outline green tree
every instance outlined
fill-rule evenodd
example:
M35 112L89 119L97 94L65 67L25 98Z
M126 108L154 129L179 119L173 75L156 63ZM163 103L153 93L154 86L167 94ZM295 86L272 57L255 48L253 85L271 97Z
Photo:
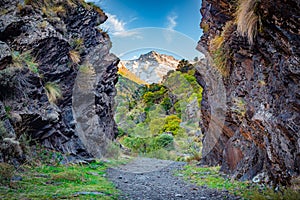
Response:
M165 123L163 127L162 132L172 132L173 135L177 135L181 127L180 128L181 119L176 115L170 115L165 118Z
M164 109L166 112L170 110L172 107L172 103L170 98L169 97L165 97L162 102L161 105Z

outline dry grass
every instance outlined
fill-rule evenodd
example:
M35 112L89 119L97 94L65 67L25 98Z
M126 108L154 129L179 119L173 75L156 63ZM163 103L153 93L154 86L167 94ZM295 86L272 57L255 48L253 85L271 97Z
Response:
M58 84L52 82L48 82L45 84L45 88L48 99L50 103L55 103L58 99L62 97L62 93L60 88Z
M73 49L80 51L84 46L84 39L82 38L75 38L71 40L70 44Z
M259 17L258 16L255 12L255 10L257 6L257 1L255 0L239 0L239 4L237 10L236 15L237 31L243 36L247 37L248 39L249 44L253 44L254 38L255 38L257 34L258 24Z
M227 60L226 56L222 47L213 52L213 61L216 68L220 73L223 77L228 77L229 75L229 69L227 65Z
M138 84L142 84L147 85L148 83L141 79L131 72L120 62L118 66L118 73L132 81Z
M211 52L213 52L222 47L222 45L224 41L224 37L221 35L222 36L217 35L210 41L210 45L209 48Z
M100 16L104 16L105 14L101 8L100 8L96 5L92 3L90 3L90 5L94 11L98 13Z
M203 33L207 33L208 32L210 27L209 26L207 23L201 23L201 28L203 29Z
M82 65L79 67L79 71L85 74L90 75L94 74L95 72L92 67L93 66L87 65Z
M61 15L65 16L66 15L66 11L64 7L61 5L60 6L56 6L51 9L52 11L53 12L57 14L55 15Z
M69 56L72 62L76 64L78 64L79 63L81 59L80 54L78 51L74 50L70 50L69 52Z

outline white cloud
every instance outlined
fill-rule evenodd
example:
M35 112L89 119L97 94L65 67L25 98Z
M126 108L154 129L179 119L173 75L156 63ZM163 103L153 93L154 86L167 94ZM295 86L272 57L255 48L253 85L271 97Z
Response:
M126 22L122 21L123 20L118 19L116 15L113 15L109 13L106 13L106 14L108 17L107 21L103 24L101 26L102 29L107 30L113 35L119 37L128 37L132 36L137 35L137 32L131 31L126 30L125 25L126 27ZM131 18L130 22L136 19L136 18L132 19Z
M175 20L179 17L175 14L173 13L167 17L168 25L167 23L167 28L173 30L174 30L174 29L177 25L177 21Z

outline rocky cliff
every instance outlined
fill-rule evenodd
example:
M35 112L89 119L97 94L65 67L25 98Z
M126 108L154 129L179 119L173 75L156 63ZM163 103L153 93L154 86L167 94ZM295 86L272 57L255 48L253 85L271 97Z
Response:
M203 122L202 126L205 136L203 143L203 152L205 152L202 162L211 165L221 164L223 170L232 174L234 178L244 180L251 179L256 182L263 182L273 184L288 184L291 178L300 174L300 50L300 23L299 18L300 2L296 0L285 1L271 0L254 1L250 0L203 0L201 11L203 17L201 23L204 33L197 48L209 56L211 61L206 72L200 70L197 77L204 89L202 105ZM224 114L224 123L221 127L221 136L216 139L214 143L208 142L210 137L209 124L219 124L218 118L212 111L215 102L210 101L214 87L205 77L209 73L218 74L224 85L225 102L223 107L219 107L219 111Z
M15 157L21 157L24 153L19 142L26 134L28 140L36 140L48 148L57 150L70 156L81 157L93 156L100 157L104 155L106 145L114 136L117 129L113 117L113 99L116 93L114 85L117 81L117 70L118 58L108 52L112 45L107 34L97 27L107 19L101 9L80 0L70 0L66 1L54 0L29 0L25 1L11 0L2 0L0 4L0 89L0 111L1 115L0 134L0 160L8 160L9 150L18 149L10 153Z

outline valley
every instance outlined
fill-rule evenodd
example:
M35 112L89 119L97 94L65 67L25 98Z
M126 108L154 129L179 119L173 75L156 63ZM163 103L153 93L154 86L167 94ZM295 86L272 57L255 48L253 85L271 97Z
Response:
M142 78L145 82L149 79L138 72L135 72L135 76L126 74L119 73L119 80L116 86L117 90L115 119L119 130L118 140L125 149L129 149L134 154L164 159L183 160L185 161L194 159L201 160L201 145L202 135L199 127L200 115L200 105L202 98L202 88L197 82L194 76L196 68L186 60L176 61L171 56L161 55L152 51L147 54L141 55L139 59L143 63L148 63L153 62L153 54L158 63L150 68L142 68L146 74L152 75L152 71L161 71L163 78L159 83L155 83L139 84ZM171 61L168 65L172 66L174 62L179 64L170 71L159 70L167 64L166 57ZM137 63L137 61L128 61L131 63Z
M201 199L298 200L300 195L300 29L300 0L281 1L277 0L199 0L191 1L173 0L151 1L127 0L0 0L0 199Z

